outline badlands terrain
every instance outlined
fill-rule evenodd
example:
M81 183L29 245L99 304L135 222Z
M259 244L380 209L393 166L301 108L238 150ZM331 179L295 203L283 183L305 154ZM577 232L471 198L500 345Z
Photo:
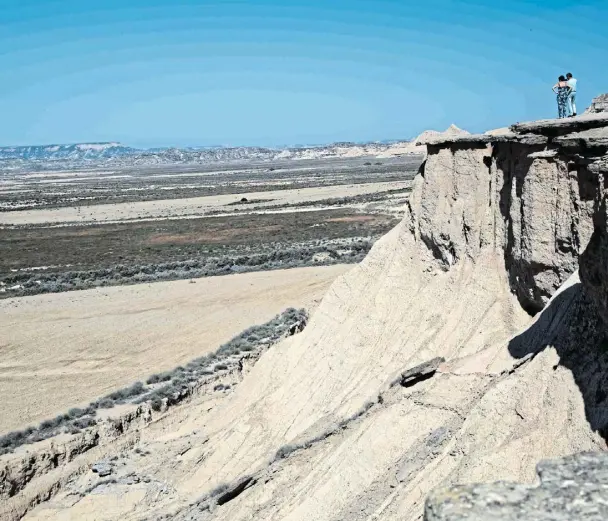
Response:
M290 306L314 309L335 278L349 269L350 265L339 265L268 271L198 279L195 284L188 281L173 281L50 294L0 301L0 310L3 335L0 365L0 392L4 398L0 429L4 433L57 416L73 407L86 405L91 401L157 372L167 371L213 351L251 325L264 323Z
M4 246L0 262L0 298L129 283L177 279L314 265L358 262L364 257L375 240L395 225L403 214L404 203L422 158L418 153L398 158L366 158L235 163L174 165L169 167L136 167L132 165L109 169L93 161L85 171L80 166L59 171L48 169L56 163L32 164L42 170L5 168L0 183L0 243Z
M353 253L362 233L353 223L375 222L374 233L381 233L378 221L361 221L361 216L382 217L388 229L364 258L335 279L317 307L292 309L242 333L211 353L2 439L0 519L55 520L422 520L590 519L599 521L608 517L604 458L589 455L541 465L541 486L533 486L538 461L582 452L605 452L608 437L608 214L605 190L608 172L608 114L516 124L510 128L477 136L456 132L428 134L419 139L427 154L399 211L386 202L402 192L386 192L383 201L342 201L329 219L326 201L312 212L326 225L325 233L349 222L323 251L312 250L317 226L274 212L276 233L285 238L262 246L282 251L296 232L316 263L358 258ZM74 236L52 235L52 242L67 253L69 244L83 244L83 256L92 264L72 271L72 261L55 263L59 287L51 289L50 278L8 274L22 268L4 264L6 294L74 289L112 278L110 285L135 282L138 277L113 264L118 238L108 242L110 264L95 266L95 255L86 256L88 242L71 242L100 226L101 237L121 234L104 227L126 223L90 224L100 211L86 212L85 222L50 222L43 233L32 234L33 222L23 225L23 233L15 233L15 224L5 223L6 241L30 252L53 250L43 240L56 229L80 231ZM172 267L164 266L130 234L124 257L139 269L140 279L159 272L180 280L187 265L195 273L220 269L223 250L204 250L199 264L180 264L201 232L198 228L185 243L171 239ZM237 247L222 241L230 266L278 267L292 257L270 256L262 263L235 262ZM128 219L129 225L172 221L161 214ZM21 302L55 295L12 296L3 302L20 307ZM528 484L501 488L483 484L505 480ZM63 211L63 203L43 202L43 211ZM224 214L197 215L204 223ZM263 230L254 211L250 223ZM310 213L292 204L292 214ZM214 268L203 257L212 253Z
M395 158L347 158L259 161L256 157L247 162L176 164L164 168L121 164L107 171L107 157L90 158L83 169L84 158L58 159L56 147L48 147L16 169L6 167L13 164L6 159L0 185L0 242L3 254L0 261L0 321L1 330L0 390L5 398L5 409L0 419L0 433L5 434L59 415L152 375L209 354L248 327L268 321L289 307L312 310L335 278L364 257L375 240L398 222L413 178L422 160L419 154ZM93 153L89 148L69 148L78 152Z

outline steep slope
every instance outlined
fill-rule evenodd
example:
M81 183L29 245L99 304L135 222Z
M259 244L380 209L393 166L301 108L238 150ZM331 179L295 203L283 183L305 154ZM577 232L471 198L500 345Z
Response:
M538 459L587 450L604 449L608 414L608 354L600 349L603 338L598 316L578 282L577 262L589 239L604 190L603 146L571 133L608 128L608 118L592 117L556 124L550 120L498 135L430 136L426 163L417 178L404 221L376 244L364 262L335 282L305 331L265 353L230 397L219 403L198 399L128 438L119 449L110 447L121 464L114 483L101 484L91 473L76 474L51 501L31 510L25 519L170 519L409 520L420 519L426 494L437 485L503 479L532 481ZM9 500L14 513L20 510L41 484L34 482ZM142 458L124 449L141 443L150 454ZM587 143L570 148L573 139Z
M424 520L429 521L484 521L488 519L501 521L525 519L563 521L582 520L591 521L607 519L608 513L608 452L578 454L554 461L543 461L536 465L541 484L532 486L501 481L489 484L463 484L435 490L426 500ZM559 290L552 300L555 306L570 312L570 330L564 327L564 318L568 319L568 313L552 314L553 321L561 331L552 340L560 356L560 363L570 368L587 404L597 403L606 392L606 356L594 348L598 345L605 351L605 335L608 331L607 297L608 293L608 216L605 197L600 208L595 215L595 229L589 244L581 256L579 269L582 284L576 284L576 277ZM587 416L592 427L605 416L605 411L588 406ZM589 381L599 377L603 380L595 389L596 397L588 395ZM602 430L605 438L608 434L604 422ZM566 306L560 305L559 301L568 302ZM539 321L535 326L543 327ZM589 343L590 337L596 338Z

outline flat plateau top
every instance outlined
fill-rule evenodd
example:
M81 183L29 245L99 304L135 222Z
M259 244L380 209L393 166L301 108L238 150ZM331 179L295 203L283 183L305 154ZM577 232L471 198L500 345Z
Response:
M499 132L493 131L482 134L441 134L430 136L417 142L416 145L426 145L435 146L455 144L483 144L512 141L530 144L546 144L550 138L561 137L568 137L597 140L599 137L603 139L608 131L608 113L599 113L597 114L587 114L571 118L559 119L550 119L519 123L513 125L507 129L503 129Z

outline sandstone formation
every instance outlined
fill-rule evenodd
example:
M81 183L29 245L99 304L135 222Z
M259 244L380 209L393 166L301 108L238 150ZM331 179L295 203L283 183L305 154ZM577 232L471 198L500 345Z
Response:
M536 467L541 480L539 486L531 486L509 483L463 486L455 486L432 495L427 502L425 512L425 521L520 521L524 520L543 521L571 521L575 520L602 521L608 518L608 453L593 453L577 455L559 460L542 462Z
M421 142L425 142L430 139L437 139L450 136L465 135L470 134L466 131L461 129L452 123L446 130L442 132L433 130L427 130L422 133L411 141L404 143L396 144L390 148L378 155L378 158L398 156L406 154L426 154L426 146Z
M608 94L601 94L592 100L591 105L586 109L585 113L591 113L608 112Z
M598 137L608 125L608 116L599 114L564 120L519 124L497 134L427 136L419 142L428 148L427 158L416 179L403 221L376 244L364 261L335 282L304 330L267 351L234 390L221 399L201 396L165 415L152 412L148 424L126 432L121 439L73 457L68 468L59 466L22 486L15 469L16 484L2 499L0 518L120 520L164 519L187 520L420 520L426 496L437 487L501 480L533 482L537 460L581 452L605 450L608 431L608 352L604 347L604 327L592 294L587 294L578 277L579 261L603 212L607 148ZM113 458L112 483L102 482L89 466ZM11 456L11 468L34 472L25 451ZM602 269L589 270L582 277L605 285ZM603 252L602 238L589 251Z

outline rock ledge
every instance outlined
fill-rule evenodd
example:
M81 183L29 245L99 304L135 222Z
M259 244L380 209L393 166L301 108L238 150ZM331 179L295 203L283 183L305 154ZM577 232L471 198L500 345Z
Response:
M488 484L454 486L433 492L426 501L424 521L579 521L602 521L608 519L608 453L584 453L560 459L540 462L537 466L537 472L541 481L539 486L534 486L503 482Z

